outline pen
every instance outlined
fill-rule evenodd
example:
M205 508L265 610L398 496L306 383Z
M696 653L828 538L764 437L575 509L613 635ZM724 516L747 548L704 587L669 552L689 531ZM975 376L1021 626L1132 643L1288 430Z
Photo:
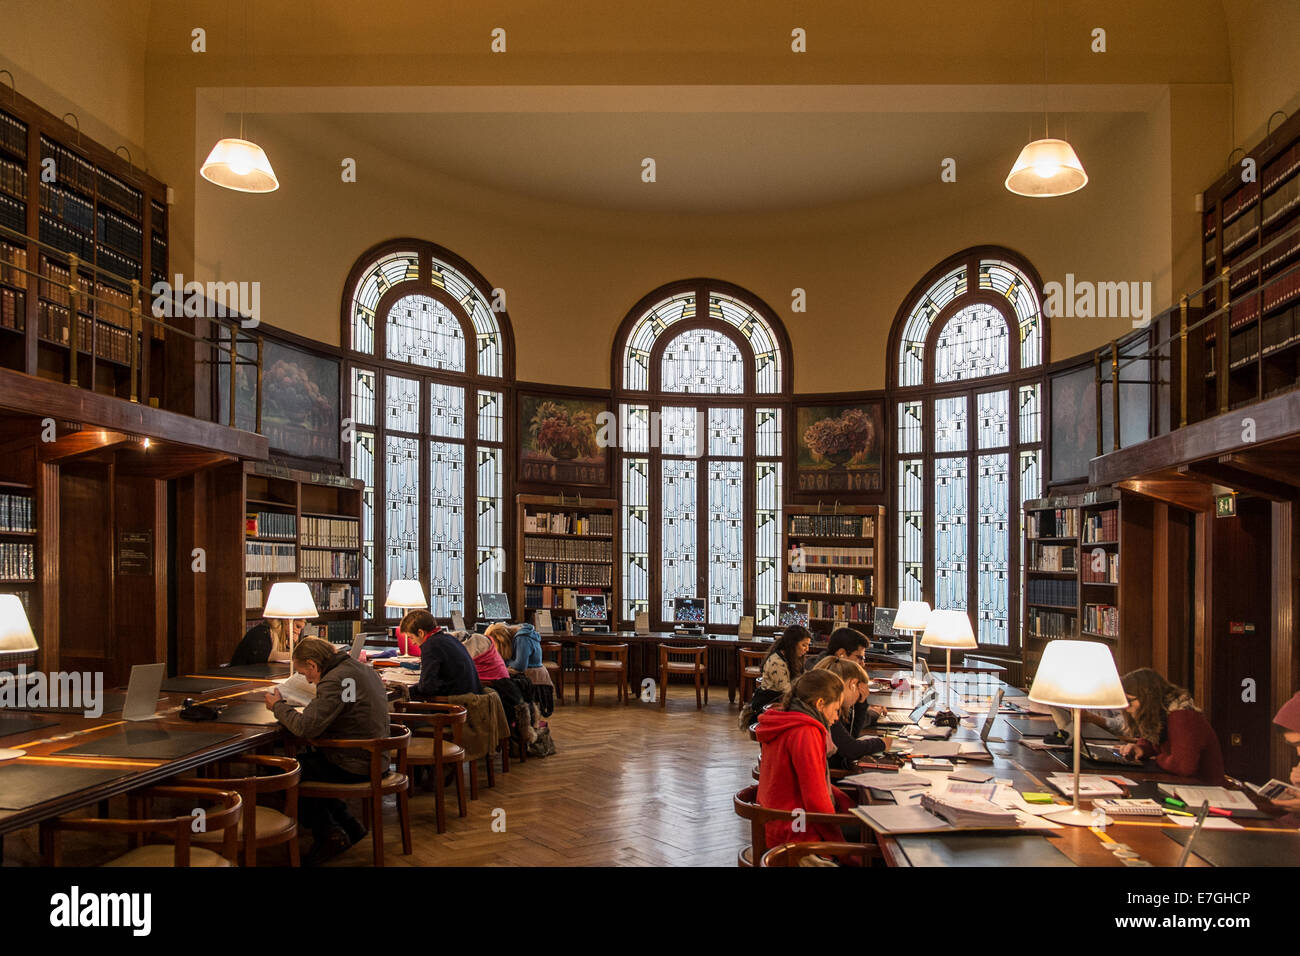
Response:
M1218 816L1227 817L1231 817L1232 815L1231 811L1213 807L1209 807L1209 813Z
M1188 817L1192 817L1195 815L1183 811L1165 808L1163 812L1170 815Z
M1166 797L1164 801L1167 804L1177 807L1182 808L1187 805L1182 801L1172 797Z

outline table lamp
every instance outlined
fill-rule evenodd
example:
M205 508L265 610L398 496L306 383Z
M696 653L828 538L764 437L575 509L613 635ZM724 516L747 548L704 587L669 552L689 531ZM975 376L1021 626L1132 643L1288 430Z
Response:
M911 658L913 675L917 675L917 636L924 631L931 613L930 605L923 601L902 601L899 606L893 624L895 631L911 631Z
M1103 814L1086 813L1079 809L1080 751L1080 712L1084 709L1122 710L1129 705L1110 650L1104 643L1065 639L1057 639L1048 643L1041 657L1029 695L1030 700L1037 703L1068 708L1073 711L1073 806L1071 810L1045 815L1055 822L1078 826L1104 825L1110 822Z
M20 598L13 594L0 594L0 652L20 652L36 650L38 646Z
M951 653L953 649L968 650L978 648L968 616L964 611L938 609L931 611L919 644L926 647L940 647L946 649L947 671L945 682L945 709L933 719L936 726L958 727L959 721L950 706L951 687Z
M311 620L319 616L308 585L300 582L277 582L272 585L263 613L263 618L292 620L299 619ZM291 659L294 646L294 638L292 624L288 625Z
M419 580L402 579L391 582L384 606L407 610L427 608L428 604Z

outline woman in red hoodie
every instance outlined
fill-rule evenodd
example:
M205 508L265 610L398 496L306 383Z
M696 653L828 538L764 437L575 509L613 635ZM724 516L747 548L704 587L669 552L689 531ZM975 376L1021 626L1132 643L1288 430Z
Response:
M1149 668L1141 668L1123 676L1121 682L1130 704L1123 713L1126 735L1137 740L1120 747L1120 753L1134 753L1141 759L1153 757L1160 768L1176 775L1195 779L1203 783L1220 786L1224 783L1224 767L1221 749L1216 733L1194 702L1187 690L1170 683L1157 672Z
M756 734L762 746L757 803L766 808L814 813L846 812L853 802L830 783L827 757L830 741L829 725L837 719L844 686L841 678L825 670L814 670L804 674L796 680L778 707L770 708L759 715ZM766 837L769 848L791 842L840 841L844 839L838 827L801 823L793 812L790 819L766 823Z

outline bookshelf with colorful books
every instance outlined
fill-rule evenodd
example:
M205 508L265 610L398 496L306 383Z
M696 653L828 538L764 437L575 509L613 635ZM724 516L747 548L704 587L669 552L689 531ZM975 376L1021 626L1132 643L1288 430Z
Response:
M611 628L616 629L619 611L617 596L617 502L612 499L521 494L516 497L518 567L516 575L516 592L512 610L519 620L531 621L536 610L550 609L556 629L562 626L561 618L572 617L579 596L585 594L605 596Z
M885 567L881 545L884 539L884 509L878 506L825 504L811 505L790 504L785 507L783 537L785 560L784 600L809 603L811 629L816 633L827 633L840 625L855 625L869 635L878 586L877 571Z

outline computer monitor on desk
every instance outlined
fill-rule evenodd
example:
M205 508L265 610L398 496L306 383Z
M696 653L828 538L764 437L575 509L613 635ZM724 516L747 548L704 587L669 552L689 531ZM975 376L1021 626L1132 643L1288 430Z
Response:
M479 621L489 623L500 621L510 622L511 617L510 606L508 597L505 593L497 592L487 592L479 595Z
M679 597L674 599L674 632L680 634L704 634L706 620L706 607L704 599Z
M578 594L576 598L574 620L579 633L608 633L608 610L605 595L596 595Z
M778 604L778 626L783 629L793 625L798 625L808 629L810 625L810 602L795 602L783 601Z

